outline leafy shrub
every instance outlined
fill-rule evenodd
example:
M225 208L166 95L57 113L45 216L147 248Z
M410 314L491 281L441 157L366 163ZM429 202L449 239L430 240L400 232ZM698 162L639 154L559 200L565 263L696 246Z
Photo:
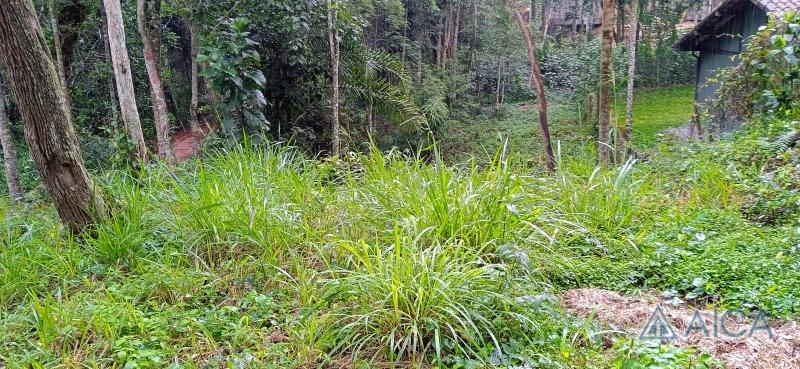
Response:
M203 75L211 81L213 89L225 99L224 106L223 127L232 139L240 139L243 132L253 135L269 130L269 126L264 114L267 102L262 90L266 84L266 78L261 70L261 57L255 49L257 43L250 38L250 34L247 30L250 22L245 18L230 19L226 28L213 37L214 42L204 44L201 55L197 59L199 63L208 63L208 67L203 69Z

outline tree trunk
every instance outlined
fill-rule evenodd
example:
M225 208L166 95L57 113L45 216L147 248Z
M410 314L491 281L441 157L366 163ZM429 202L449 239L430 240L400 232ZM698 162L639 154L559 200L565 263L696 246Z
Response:
M549 129L547 108L547 99L540 67L537 56L536 48L529 28L520 11L516 8L515 13L517 22L523 34L525 40L529 58L531 71L530 72L536 88L537 97L539 104L539 119L545 156L545 165L548 171L555 172L555 159L551 143L551 139Z
M339 51L338 31L336 25L337 10L335 8L337 3L331 0L327 0L327 24L330 50L331 64L332 86L331 108L332 112L332 131L331 154L334 158L338 158L340 154L340 141L339 102Z
M502 70L503 63L502 61L498 56L497 61L497 77L496 84L495 99L494 116L497 117L499 111L501 99L500 96L501 90L501 86L503 75L503 68Z
M10 122L5 110L5 90L0 79L0 143L2 146L5 172L5 176L9 192L9 196L13 202L20 202L23 198L23 194L20 183L20 178L16 155L16 148L10 128Z
M578 23L580 12L581 0L576 0L573 8L571 33L570 38L573 42L577 39L578 29Z
M630 152L630 147L632 138L633 120L633 111L636 63L636 45L638 33L638 0L631 1L631 9L630 30L628 44L629 59L628 62L626 100L626 115L625 128L623 131L620 149L624 149L626 152Z
M104 214L102 198L90 178L83 164L76 134L66 107L55 66L49 54L33 5L30 0L6 0L0 8L0 60L8 70L13 92L17 99L24 125L25 135L36 167L62 221L74 232L80 232Z
M461 18L460 20L461 10L461 5L457 4L455 7L455 13L453 23L453 30L451 33L450 51L449 54L451 58L453 57L458 58L458 46L460 30L460 26Z
M119 117L119 107L118 100L116 95L114 74L110 73L107 81L107 85L112 113L112 120L113 124L116 124ZM110 48L110 44L106 28L100 27L99 31L104 42L104 51L106 59L109 64L113 64ZM102 16L105 21L105 11L101 9Z
M197 57L199 53L199 36L195 19L193 13L187 21L191 40L190 43L191 72L190 88L191 92L190 112L190 126L196 147L200 146L202 138L202 132L199 125L198 116L198 110L199 102L198 98L199 90L199 75Z
M374 117L374 105L372 101L368 101L366 108L366 114L368 130L368 135L371 141L374 139L375 132Z
M172 162L173 158L169 131L170 129L167 113L166 99L158 69L160 62L160 33L158 29L160 25L160 6L161 0L137 0L137 19L138 29L142 39L144 59L149 81L151 86L152 106L157 139L158 153L165 161Z
M611 163L611 154L612 148L611 135L613 91L612 50L614 40L613 37L615 21L616 0L603 0L602 15L603 15L602 28L602 39L600 69L599 102L598 137L598 143L597 147L598 155L598 161L600 165L607 165Z
M143 163L147 161L147 151L143 137L139 114L137 108L129 58L126 45L123 19L119 0L104 0L104 6L106 13L109 41L121 115L130 141L134 148L134 159L136 163Z
M472 34L470 42L469 57L469 66L470 70L475 71L477 63L477 54L478 32L478 15L477 0L472 0L471 7L471 20Z
M71 114L71 103L70 99L66 68L64 61L62 50L62 46L58 20L54 2L54 0L50 0L48 6L53 36L53 48L55 56L55 63L59 78L60 85L64 92L63 95L69 114Z

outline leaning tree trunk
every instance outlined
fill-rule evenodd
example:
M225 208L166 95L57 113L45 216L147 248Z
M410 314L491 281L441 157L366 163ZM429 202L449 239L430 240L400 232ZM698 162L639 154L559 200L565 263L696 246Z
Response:
M151 86L152 106L156 131L158 150L158 154L167 162L173 162L171 143L169 132L170 128L167 113L166 99L158 69L160 61L160 35L158 29L160 25L160 0L137 0L137 21L138 29L142 39L144 59L149 81Z
M0 143L2 146L5 174L6 181L9 192L9 196L13 202L20 202L23 198L23 194L20 183L20 177L17 162L15 145L10 128L10 122L5 110L5 90L0 79Z
M340 155L340 141L339 102L339 64L340 60L339 53L340 50L336 25L337 10L335 9L336 3L331 0L327 0L327 27L330 49L331 64L332 86L331 108L332 112L332 131L331 154L335 159Z
M524 20L522 13L517 8L515 11L516 19L525 39L529 57L531 70L530 72L536 88L537 98L539 102L539 119L545 156L545 165L548 171L555 172L555 159L551 143L551 139L549 129L547 107L547 99L540 67L537 56L536 48L528 25Z
M599 164L603 165L607 165L611 163L612 153L611 130L612 118L613 77L611 56L614 39L613 38L615 22L616 0L603 0L602 15L602 41L600 65L599 106L598 135L598 143L597 147Z
M197 59L199 52L199 45L197 25L192 13L187 22L190 35L191 78L190 83L191 98L190 107L190 126L194 141L195 147L199 147L202 139L202 132L199 125L198 115L199 97L198 99L199 89L199 67Z
M116 85L121 114L130 142L134 145L135 153L134 159L139 164L147 161L147 151L143 137L139 114L137 108L129 58L126 45L124 26L120 4L120 0L104 0L104 6L106 14L109 41Z
M630 152L630 147L632 138L633 122L633 108L635 80L636 58L636 45L638 33L638 0L631 1L631 11L630 28L628 44L628 49L629 55L627 76L626 107L626 115L625 128L622 132L620 149L624 149L626 152Z
M13 92L17 99L24 125L25 136L38 171L61 219L73 232L80 232L104 214L102 199L84 167L76 134L66 107L55 66L49 54L32 2L28 0L5 0L0 9L0 60L8 70Z

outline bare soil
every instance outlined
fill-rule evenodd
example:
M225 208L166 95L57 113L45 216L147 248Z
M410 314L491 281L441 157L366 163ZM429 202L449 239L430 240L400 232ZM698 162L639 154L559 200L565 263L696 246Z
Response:
M209 124L205 123L200 124L201 133L199 139L200 142L195 143L195 139L190 128L184 128L178 131L174 134L172 140L173 152L177 162L183 162L193 157L199 152L203 142L213 129Z

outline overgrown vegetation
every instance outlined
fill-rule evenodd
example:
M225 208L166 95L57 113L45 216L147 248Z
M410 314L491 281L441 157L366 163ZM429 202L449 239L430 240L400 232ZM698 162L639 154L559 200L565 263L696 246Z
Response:
M441 363L448 367L481 367L489 363L554 367L609 367L596 325L574 321L556 307L554 293L577 286L597 286L626 291L656 288L682 300L761 309L780 317L794 317L798 305L795 244L800 242L796 221L798 210L783 207L779 218L761 203L773 201L761 188L765 172L754 168L772 163L777 157L794 157L795 148L776 155L769 145L751 145L753 139L768 141L761 128L755 127L734 141L667 147L649 163L631 162L619 168L598 169L585 159L562 159L561 170L553 179L526 175L525 163L499 150L489 166L431 164L394 152L352 157L347 168L305 159L292 149L262 146L215 153L172 170L157 165L134 177L125 171L108 172L101 182L116 214L82 240L64 236L49 209L32 209L26 214L7 213L1 275L2 345L15 348L0 355L7 365L38 363L48 368L76 361L93 366L201 367L217 363L300 367L312 363L341 362ZM778 136L783 127L767 124ZM635 350L638 362L646 353Z
M134 86L125 98L109 69L112 59L105 19L110 8L127 23L135 19L134 2L84 0L14 1L0 10L0 21L19 14L36 33L16 33L0 24L0 36L38 35L37 18L52 18L34 47L43 78L14 74L16 99L0 94L0 114L10 109L9 139L18 143L24 200L0 202L0 368L413 368L417 369L546 368L722 368L720 361L698 350L637 340L590 318L581 320L562 309L559 296L572 288L595 287L633 294L661 294L664 303L763 310L772 320L800 317L800 127L796 95L798 16L793 13L772 21L756 36L741 65L724 75L722 106L746 107L744 128L719 140L661 140L662 130L688 123L693 107L691 57L669 48L678 36L675 26L696 3L661 0L643 8L636 85L632 146L616 147L619 132L598 135L609 107L597 97L616 98L617 129L623 128L621 94L629 50L607 46L624 41L625 22L606 24L603 43L593 33L594 2L577 2L553 29L546 13L567 6L550 2L462 1L371 0L347 1L164 1L155 23L165 60L134 54L126 71ZM135 149L128 121L121 125L119 108L144 112L159 98L143 64L163 77L170 128L192 125L194 143L184 162L131 157ZM545 171L538 111L544 92L533 93L536 60L523 46L536 47L547 91L557 170ZM4 78L33 54L11 48L0 38ZM141 38L130 30L117 49L141 50ZM625 12L626 3L606 1L605 17ZM148 114L139 128L148 141L157 136ZM55 136L68 150L42 151ZM525 45L514 20L533 34ZM342 154L328 154L339 140L344 141ZM51 69L48 41L57 52ZM21 91L38 83L54 88ZM196 123L222 134L200 132Z

